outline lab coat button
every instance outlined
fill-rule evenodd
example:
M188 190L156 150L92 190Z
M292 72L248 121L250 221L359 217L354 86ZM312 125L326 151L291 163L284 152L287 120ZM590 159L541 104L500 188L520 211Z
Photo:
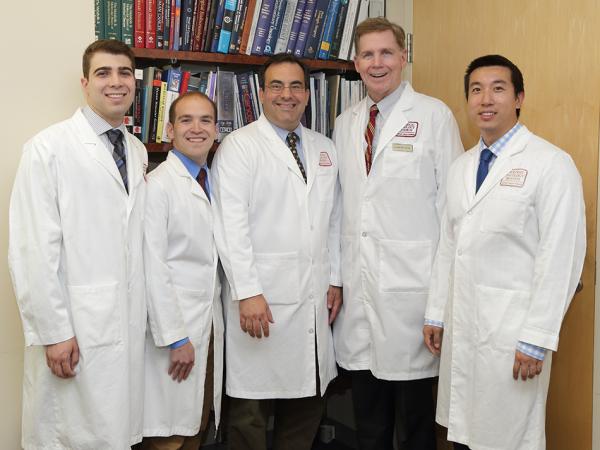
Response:
M310 294L309 297L309 299L314 299L314 295L312 294Z
M461 256L462 255L462 251L460 248L457 252L458 256Z
M308 330L309 334L313 334L314 333L314 329L312 328L311 328Z
M473 212L472 210L469 210L467 214L470 216L474 213Z
M366 237L367 235L367 233L365 232L363 232L361 233L362 237Z

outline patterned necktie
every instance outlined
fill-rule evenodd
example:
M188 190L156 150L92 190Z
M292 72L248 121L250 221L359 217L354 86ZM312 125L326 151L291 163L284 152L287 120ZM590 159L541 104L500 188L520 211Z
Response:
M113 146L113 157L123 181L125 189L128 193L128 185L127 172L125 150L123 142L123 136L122 132L118 129L111 129L106 132L109 140Z
M372 146L375 128L376 121L376 117L379 111L377 105L373 104L370 109L369 117L369 121L367 127L365 131L365 138L367 145L365 152L366 171L368 176L371 169L372 163Z
M205 168L203 167L202 167L199 172L197 179L198 182L204 191L209 201L211 200L210 195L208 188L207 172Z
M291 132L287 135L286 142L290 149L299 168L305 182L306 184L307 178L306 173L304 167L300 158L298 154L296 146L298 139L297 133Z
M489 169L489 164L492 159L494 155L490 150L486 148L481 151L479 165L477 173L476 184L476 194L485 179L488 173Z

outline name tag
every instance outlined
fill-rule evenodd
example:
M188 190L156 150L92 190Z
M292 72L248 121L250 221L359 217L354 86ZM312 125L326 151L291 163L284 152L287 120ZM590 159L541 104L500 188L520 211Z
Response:
M501 186L522 187L524 186L528 172L526 169L512 169L508 174L503 177L500 183Z
M393 143L392 146L392 151L409 152L413 152L413 145L411 144L401 144Z
M397 133L396 137L416 137L418 128L418 122L409 122Z
M329 156L327 152L320 152L320 155L319 166L332 166L332 163Z

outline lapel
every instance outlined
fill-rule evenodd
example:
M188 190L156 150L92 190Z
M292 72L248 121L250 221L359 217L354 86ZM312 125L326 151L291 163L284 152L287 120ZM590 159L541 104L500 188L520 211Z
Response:
M379 137L373 161L373 165L375 164L375 160L380 157L384 149L388 144L396 135L408 122L405 112L411 109L413 106L415 96L415 92L408 82L402 82L405 83L404 89L399 100L394 106L388 118L384 124Z
M187 183L187 184L192 195L206 202L210 202L206 195L204 191L196 179L194 179L177 155L176 156L173 152L169 152L166 161L177 176L181 178L183 183Z
M307 192L310 192L315 181L318 173L320 158L320 149L315 147L315 139L313 135L306 130L306 128L302 127L302 132L301 141L305 159L307 176Z
M143 176L145 170L142 166L141 158L139 157L138 150L134 137L128 132L125 134L127 146L127 157L126 161L127 167L130 204L133 205L133 201L140 184L144 182Z
M343 132L346 133L350 130L349 141L343 140L352 144L347 148L356 149L359 151L352 151L355 162L359 168L360 177L364 182L367 178L365 157L366 143L364 135L365 130L362 128L362 124L368 124L367 113L367 96L351 108L350 123L344 124L346 126ZM338 152L343 152L346 150L339 147L340 143L338 141Z
M511 165L511 161L514 156L523 152L529 140L531 134L525 126L523 126L512 138L507 145L502 151L490 169L478 192L471 197L472 199L469 209L474 208L481 200L487 196L506 174ZM469 166L469 170L466 174L470 179L470 189L466 192L474 193L477 168L479 163L479 157L478 145L473 149Z

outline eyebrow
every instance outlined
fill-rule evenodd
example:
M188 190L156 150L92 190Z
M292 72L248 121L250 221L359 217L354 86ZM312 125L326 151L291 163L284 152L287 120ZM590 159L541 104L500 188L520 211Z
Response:
M113 70L113 67L109 66L103 66L94 70L94 74L100 71L109 71ZM133 69L131 67L127 66L121 66L117 68L117 70L122 71L128 71L133 73Z
M191 114L186 114L179 116L175 119L177 120L188 119L193 118L193 115ZM215 120L213 116L213 115L210 114L200 115L200 119L208 119Z

